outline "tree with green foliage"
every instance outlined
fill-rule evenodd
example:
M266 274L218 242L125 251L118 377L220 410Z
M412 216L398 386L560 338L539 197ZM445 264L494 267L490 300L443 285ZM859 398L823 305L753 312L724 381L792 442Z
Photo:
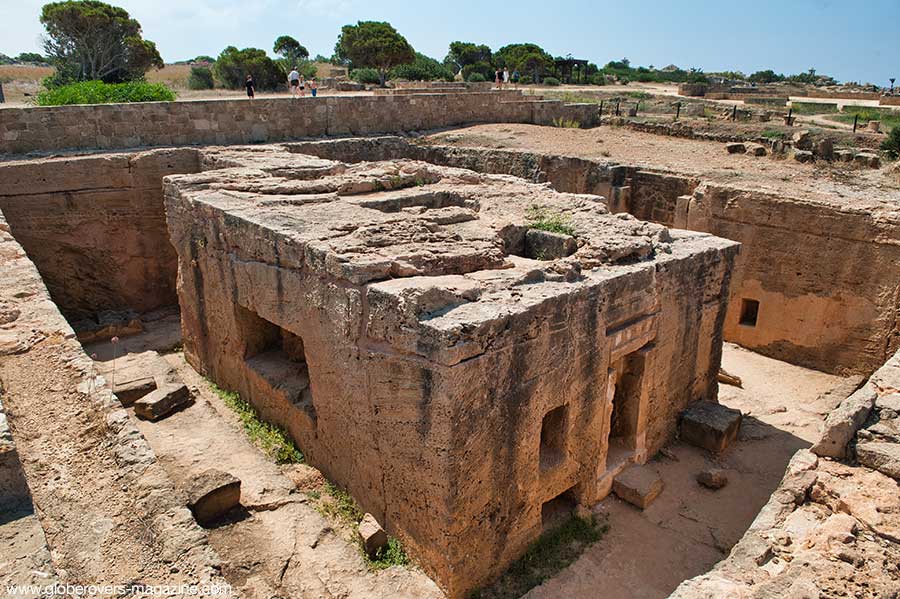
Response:
M106 82L119 82L141 79L150 68L162 68L164 64L153 42L142 39L140 24L123 9L94 0L68 0L43 5L40 20L47 32L44 42L44 48L51 62L56 68L55 83L81 80L100 80Z
M384 86L386 77L391 68L404 64L413 63L415 59L415 53L408 41L387 22L361 21L354 25L344 25L336 44L335 52L338 56L348 59L354 68L373 68L378 71L381 85Z
M518 70L526 73L530 73L534 82L539 83L544 75L550 74L554 64L553 57L538 45L530 43L509 44L499 49L494 56L494 62L499 67L505 67L511 70Z
M214 80L212 72L210 68L205 66L193 66L191 68L190 75L188 79L188 89L195 90L212 89L214 86Z
M413 81L430 81L439 80L452 81L454 77L454 73L442 63L432 58L417 52L413 63L398 66L393 68L390 73L391 79L403 79Z
M233 46L226 47L216 60L213 70L216 78L224 87L231 89L239 89L243 86L247 74L252 75L257 90L273 90L285 82L286 74L284 69L267 55L265 51L257 48L246 48L240 50Z
M35 63L42 64L47 63L47 59L42 55L38 53L24 52L18 55L15 60L21 63Z
M284 58L286 68L291 68L298 65L300 62L308 60L309 56L308 50L295 39L289 36L284 35L277 38L274 44L273 51Z
M753 73L748 77L748 81L755 83L766 84L784 80L784 76L777 74L771 69L761 70Z
M473 65L487 65L488 69L492 68L492 52L489 46L483 44L479 45L469 42L455 41L450 44L448 53L444 60L444 64L448 66L452 69L454 74L460 73L465 67ZM483 68L479 68L473 69L469 68L469 73L476 72L481 72ZM464 78L467 73L463 72Z
M882 143L880 147L890 158L895 159L900 158L900 124L892 128L887 138Z

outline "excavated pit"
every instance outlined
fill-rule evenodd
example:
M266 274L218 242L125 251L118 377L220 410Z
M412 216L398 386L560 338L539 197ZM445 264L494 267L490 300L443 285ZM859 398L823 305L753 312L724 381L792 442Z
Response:
M774 356L832 371L866 371L894 349L896 296L890 284L859 309L866 318L832 323L839 335L797 343L790 312L773 324L772 308L820 283L776 277L761 266L757 234L742 234L739 228L764 229L755 204L794 219L798 211L834 222L826 207L703 184L699 178L583 159L505 151L411 144L399 138L370 138L248 147L160 150L3 163L0 208L13 235L35 263L54 301L85 342L154 329L180 301L186 357L198 371L249 399L265 418L286 428L310 460L396 535L450 596L459 596L493 579L538 535L581 505L591 507L606 493L609 474L632 462L643 463L671 440L679 411L697 399L714 398L722 335ZM838 209L839 217L856 219L852 235L838 240L874 266L893 263L892 222ZM163 450L172 442L144 423L142 431L164 458L174 481L190 465ZM212 535L212 547L246 569L252 560L223 531ZM531 206L562 217L568 229L563 234L537 229ZM262 551L279 518L310 518L293 512L270 517L265 530L243 530ZM661 226L707 230L746 243L736 264L734 243ZM844 305L848 286L841 282L820 301ZM357 586L360 596L383 592L384 579ZM419 581L403 582L418 597L438 592ZM277 566L268 563L252 576L277 576ZM328 534L316 525L302 533L316 539ZM856 273L862 287L875 276L865 269ZM576 595L584 590L563 580L560 588ZM248 585L246 570L225 568ZM729 213L736 201L747 206L742 214ZM335 539L333 552L351 560ZM187 420L172 432L188 434ZM291 585L307 585L298 572ZM814 249L822 234L806 239Z

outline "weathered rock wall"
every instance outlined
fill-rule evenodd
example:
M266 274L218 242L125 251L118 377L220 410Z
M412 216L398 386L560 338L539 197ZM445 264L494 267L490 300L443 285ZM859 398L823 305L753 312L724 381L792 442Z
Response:
M162 199L162 177L168 174L196 172L200 167L197 150L191 149L173 149L132 153L96 155L0 163L0 205L16 238L40 271L53 299L71 321L94 317L99 311L129 309L143 312L178 303L175 288L177 259L168 237Z
M742 242L742 251L736 267L725 328L726 339L775 358L830 372L870 372L883 363L900 345L898 322L900 303L900 219L888 213L880 214L850 205L805 201L715 185L704 185L690 198L681 226ZM744 307L747 300L758 301L758 314L753 319Z
M590 104L566 104L556 101L531 100L523 95L520 100L508 101L494 93L455 93L400 96L337 96L321 98L299 98L259 99L252 101L224 100L47 107L7 108L0 110L0 154L17 154L68 149L115 149L174 145L262 143L328 135L366 134L429 129L479 122L511 122L549 124L558 118L573 119L588 127L597 123L596 105Z
M0 210L0 323L0 387L11 430L36 512L52 556L42 563L38 543L32 542L27 556L42 572L15 572L25 562L19 554L13 567L4 566L3 579L15 583L48 583L112 585L144 584L151 585L216 585L226 598L232 596L220 574L221 561L186 506L186 498L176 490L148 444L103 379L95 374L92 361L74 337L74 332L53 303L37 269L17 243ZM4 544L11 541L4 530ZM0 441L0 451L9 449Z

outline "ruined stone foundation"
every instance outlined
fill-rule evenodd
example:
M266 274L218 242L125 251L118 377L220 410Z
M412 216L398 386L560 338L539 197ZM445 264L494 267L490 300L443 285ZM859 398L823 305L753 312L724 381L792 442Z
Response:
M354 496L454 598L494 578L542 532L580 504L590 506L608 492L611 476L629 463L645 461L672 437L679 412L694 401L716 398L725 305L737 244L705 234L678 231L608 212L601 197L560 193L519 179L405 160L348 165L268 147L206 151L205 162L220 170L165 177L166 216L179 264L178 293L182 311L185 354L194 366L222 386L242 393L267 419L288 429L311 463Z

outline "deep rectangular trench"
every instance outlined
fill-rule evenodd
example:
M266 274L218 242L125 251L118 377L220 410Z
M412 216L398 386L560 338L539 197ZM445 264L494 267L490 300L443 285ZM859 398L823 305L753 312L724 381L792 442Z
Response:
M5 179L0 194L0 210L17 215L10 219L13 233L27 240L26 251L39 263L42 275L70 321L90 313L92 306L114 309L153 310L173 303L175 272L165 265L169 247L163 214L161 230L158 225L162 209L161 189L158 193L152 183L166 174L200 171L200 150L165 150L128 155L123 167L114 166L118 157L95 156L73 161L72 170L84 173L108 173L103 181L116 185L80 188L51 180L49 174L39 187L27 193ZM604 179L595 173L560 179L562 186L572 184L570 191L584 192L577 185L600 185ZM157 260L159 264L115 276L123 258ZM437 158L432 161L455 166L479 167L478 157L461 152L450 158ZM534 166L529 157L518 162L489 162L485 168L515 168L519 174ZM563 504L563 512L572 508L564 492L560 497L547 503L547 520L555 520L556 507ZM38 208L26 205L29 198L38 198L34 206L57 208L60 214L37 213ZM99 236L79 236L75 230L78 225L100 232ZM618 181L622 172L611 168L609 182ZM64 239L57 245L47 247L57 234ZM539 170L531 178L536 180L546 177L547 173ZM283 338L277 350L287 354ZM547 440L552 441L553 425L551 421ZM346 156L332 155L333 158L347 160ZM122 257L113 252L122 247ZM410 157L380 155L384 158ZM584 168L600 168L592 163ZM112 273L112 280L102 281Z

